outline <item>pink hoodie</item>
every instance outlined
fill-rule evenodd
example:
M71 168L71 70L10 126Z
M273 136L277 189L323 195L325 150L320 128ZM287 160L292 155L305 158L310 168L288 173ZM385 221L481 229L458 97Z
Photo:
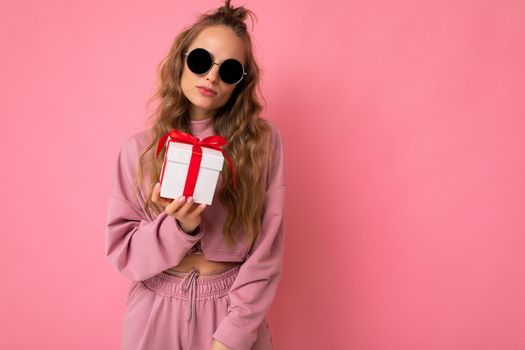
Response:
M284 208L286 187L284 167L283 143L280 132L272 121L267 120L272 130L274 153L271 162L266 169L266 196L262 221L262 228L258 238L251 248L244 240L238 242L235 248L229 248L224 241L222 230L228 212L218 198L218 191L223 182L220 174L212 204L205 209L201 215L201 224L194 235L188 234L182 230L176 219L164 213L153 218L144 211L144 204L149 192L140 186L138 196L133 193L132 182L137 171L138 156L150 141L150 129L132 135L124 142L118 155L114 170L111 195L109 201L105 234L106 242L106 255L110 261L123 276L135 281L141 281L149 278L179 264L186 254L199 240L206 259L212 261L236 261L243 262L238 275L229 292L229 301L228 314L220 323L214 334L214 339L236 350L249 350L256 339L257 330L273 301L281 277L284 245ZM201 139L214 135L212 119L191 122L191 134ZM149 183L147 173L145 183Z

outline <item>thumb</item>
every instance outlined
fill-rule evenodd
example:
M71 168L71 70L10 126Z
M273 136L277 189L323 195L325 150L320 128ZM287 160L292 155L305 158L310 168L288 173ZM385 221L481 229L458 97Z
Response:
M159 190L160 184L157 182L153 189L152 193L152 197L151 198L154 203L157 203L160 199L160 192Z

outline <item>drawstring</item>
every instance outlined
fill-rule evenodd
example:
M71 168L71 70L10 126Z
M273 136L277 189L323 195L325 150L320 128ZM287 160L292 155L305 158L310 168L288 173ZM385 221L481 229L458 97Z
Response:
M190 322L188 330L188 342L189 346L188 349L191 350L194 332L195 324L196 300L196 294L197 290L196 286L197 278L200 273L196 267L193 267L192 271L187 274L184 278L182 282L181 287L183 291L187 291L189 288L189 302L185 320Z

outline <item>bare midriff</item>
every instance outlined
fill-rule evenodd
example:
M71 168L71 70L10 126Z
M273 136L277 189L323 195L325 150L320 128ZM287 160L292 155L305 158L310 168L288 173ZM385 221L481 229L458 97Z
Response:
M206 273L206 274L224 271L233 266L242 264L242 262L222 262L210 261L205 259L204 254L187 254L182 260L179 264L165 271L168 272L190 272L195 266L199 271L201 273Z

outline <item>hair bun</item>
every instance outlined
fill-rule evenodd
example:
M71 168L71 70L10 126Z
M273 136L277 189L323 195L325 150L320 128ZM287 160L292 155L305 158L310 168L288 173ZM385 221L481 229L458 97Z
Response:
M218 9L218 13L228 17L231 17L242 22L246 19L247 15L247 10L243 7L241 6L234 8L230 6L230 1L232 0L226 0L224 6L222 6Z

